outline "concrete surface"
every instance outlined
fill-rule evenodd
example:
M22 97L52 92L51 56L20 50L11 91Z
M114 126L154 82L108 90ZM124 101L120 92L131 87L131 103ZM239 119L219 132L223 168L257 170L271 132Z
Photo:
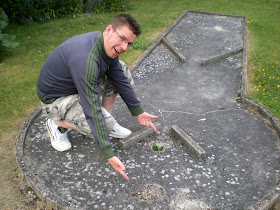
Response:
M186 147L186 151L189 153L192 153L194 157L196 157L198 160L203 161L206 159L206 154L205 150L201 147L189 136L179 127L177 125L173 125L172 127L171 125L171 134L180 141L181 141L184 146Z
M106 161L101 158L95 142L73 131L69 132L69 138L74 147L68 152L57 152L51 147L45 125L45 119L38 108L27 118L19 134L17 148L17 161L29 185L44 199L50 204L68 209L253 209L266 209L272 206L279 197L280 149L278 120L257 104L245 98L247 60L246 29L246 17L187 11L132 65L136 92L146 112L160 116L156 121L162 125L159 131L126 148L119 148L118 140L113 139L112 143L116 154L126 165L126 172L131 181L127 181L113 170ZM171 125L177 125L201 147L206 151L206 160L200 162L185 150L181 143L170 135ZM120 124L136 132L143 128L137 124L136 118L131 116L121 99L117 99L114 114ZM201 66L202 60L229 52L240 47L243 50L220 61ZM151 149L152 143L160 143L166 146L164 152L156 152ZM172 52L161 42L166 38L176 50ZM184 64L173 52L179 52L186 58ZM248 111L249 106L261 114L260 117ZM242 104L237 103L235 99L241 99Z

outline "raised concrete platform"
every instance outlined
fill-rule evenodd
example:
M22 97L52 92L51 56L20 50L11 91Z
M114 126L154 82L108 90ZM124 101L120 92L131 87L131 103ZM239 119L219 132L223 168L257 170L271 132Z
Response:
M45 125L45 119L38 108L27 118L19 134L17 146L17 161L28 183L41 197L54 206L69 209L234 209L266 209L272 206L279 197L280 149L278 120L257 104L245 98L247 60L246 31L246 17L186 11L133 65L133 74L135 82L135 89L146 111L159 116L157 122L161 124L159 132L147 136L124 148L120 148L119 140L111 140L117 156L125 163L130 181L127 181L113 170L107 162L101 158L95 142L73 131L68 134L74 148L69 151L61 153L56 151L51 147ZM172 137L170 129L171 125L176 125L200 147L206 152L205 161L199 161L186 151L182 143ZM121 124L136 133L142 129L119 98L114 111L115 116ZM162 153L151 150L152 144L161 142L166 147ZM246 107L252 107L264 117L259 117L248 111ZM242 48L239 53L226 54ZM242 105L236 102L236 98L241 99ZM201 65L203 60L207 60L207 65Z

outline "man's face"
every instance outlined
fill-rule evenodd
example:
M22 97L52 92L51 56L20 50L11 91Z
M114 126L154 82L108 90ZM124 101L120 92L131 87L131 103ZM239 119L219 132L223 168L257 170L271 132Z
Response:
M112 25L108 25L103 33L104 43L104 48L106 53L108 57L113 58L111 59L115 58L122 53L125 52L134 41L137 37L129 28L129 27L125 25L117 28L113 28Z

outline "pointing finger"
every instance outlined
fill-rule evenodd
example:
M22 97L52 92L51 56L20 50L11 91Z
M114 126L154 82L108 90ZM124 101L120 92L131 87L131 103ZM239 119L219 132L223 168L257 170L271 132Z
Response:
M150 121L149 124L153 129L156 133L157 131L157 130L154 124Z
M129 178L123 171L119 171L120 174L127 180L129 180Z

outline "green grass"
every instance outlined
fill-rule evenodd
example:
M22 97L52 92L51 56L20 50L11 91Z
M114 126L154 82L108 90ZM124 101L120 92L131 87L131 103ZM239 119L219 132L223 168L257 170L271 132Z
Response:
M83 33L96 30L103 30L108 22L117 13L108 13L70 19L60 19L43 24L35 23L28 25L18 26L12 25L8 26L7 33L16 35L20 45L17 49L8 49L7 54L1 55L0 72L0 142L0 187L9 193L0 192L0 204L4 209L25 208L27 207L22 203L18 189L17 167L15 161L15 146L17 133L24 120L39 104L36 94L36 84L39 71L45 60L55 47L68 38ZM280 105L279 101L280 81L279 56L280 52L280 0L274 0L206 0L198 0L194 1L180 0L169 1L165 0L144 0L140 1L130 0L128 12L135 17L142 27L142 34L135 43L136 49L132 49L119 57L130 66L143 52L149 46L186 10L202 11L247 16L248 20L248 36L249 50L248 73L248 97L267 107L275 116L280 117Z
M250 79L254 89L254 92L251 94L249 96L259 103L264 105L266 107L275 115L279 117L280 107L280 93L279 95L280 87L280 66L279 61L277 61L273 64L261 65L261 68L257 68L253 67L252 69L253 73Z

